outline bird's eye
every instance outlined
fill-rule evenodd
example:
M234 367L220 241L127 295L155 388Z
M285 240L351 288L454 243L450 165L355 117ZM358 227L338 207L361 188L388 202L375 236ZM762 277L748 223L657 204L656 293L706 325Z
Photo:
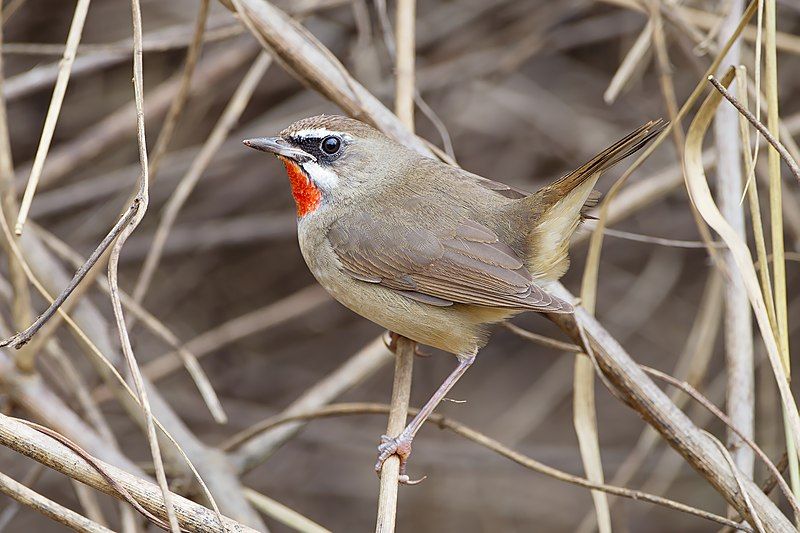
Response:
M325 137L320 144L320 148L325 154L332 155L336 154L339 150L341 146L341 140L335 136L331 135Z

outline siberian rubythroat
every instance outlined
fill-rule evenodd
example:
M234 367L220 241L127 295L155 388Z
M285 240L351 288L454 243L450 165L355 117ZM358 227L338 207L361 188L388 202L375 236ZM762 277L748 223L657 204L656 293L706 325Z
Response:
M297 121L277 136L244 140L246 146L276 155L285 164L297 210L299 244L306 263L317 280L334 298L355 312L396 334L456 355L458 366L397 438L382 437L376 469L393 453L401 458L401 481L408 482L405 467L415 433L472 363L489 338L489 326L525 311L571 313L573 305L548 293L539 282L559 278L568 270L568 242L597 195L593 189L602 172L642 147L665 126L660 120L645 124L570 173L531 194L420 155L360 121L340 116L321 115Z

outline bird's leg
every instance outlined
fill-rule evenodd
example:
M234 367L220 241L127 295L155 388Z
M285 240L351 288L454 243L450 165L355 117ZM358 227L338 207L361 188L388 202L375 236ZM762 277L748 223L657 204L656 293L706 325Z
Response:
M400 482L406 484L415 484L422 480L411 482L406 472L406 465L411 452L413 438L438 405L476 359L476 353L465 356L458 356L458 365L446 379L413 419L397 437L381 436L381 443L378 448L379 453L375 468L379 475L384 462L395 453L400 459Z

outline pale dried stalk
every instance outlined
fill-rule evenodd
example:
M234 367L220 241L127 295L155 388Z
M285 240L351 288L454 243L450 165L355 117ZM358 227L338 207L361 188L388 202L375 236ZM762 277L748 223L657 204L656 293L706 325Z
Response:
M736 428L752 440L755 430L755 401L752 320L748 298L740 277L733 275L725 287L725 309L724 332L727 377L726 400L727 412ZM740 201L743 183L741 151L742 143L739 134L737 111L727 106L719 108L714 120L714 131L717 154L717 193L720 210L734 231L742 238L746 237L743 205ZM742 439L729 430L727 439L735 463L744 474L752 479L755 459L754 451L743 445ZM744 0L731 0L717 39L721 47L732 36L744 7ZM741 55L741 38L735 40L724 60L725 65L738 65ZM736 272L736 263L730 251L722 250L722 257L728 272Z
M35 510L57 522L62 524L76 531L84 533L113 533L112 530L61 505L43 496L4 474L0 472L0 492L12 498L18 502Z
M692 328L672 374L693 385L700 383L706 374L708 366L713 354L722 314L723 280L718 271L712 271L706 284ZM648 425L640 434L632 450L616 471L610 483L619 486L627 486L637 474L651 453L662 441L658 440L659 434ZM575 533L591 533L595 527L595 516L591 513L586 513ZM678 408L683 409L688 401L688 397L676 391L669 396ZM610 497L609 506L613 507L620 500Z
M681 127L680 122L698 98L702 95L704 88L704 81L700 80L675 116L670 118L670 123L640 154L613 185L605 196L600 206L596 229L591 236L588 254L582 280L582 292L595 293L599 275L599 267L603 241L603 232L599 231L607 225L608 209L609 205L634 171L651 155L664 139L676 129ZM725 55L732 44L735 36L739 34L755 13L757 5L757 0L753 0L743 14L732 37L727 41L706 71L706 75L711 75L718 69ZM702 232L707 229L700 223L697 228ZM713 249L708 250L713 253Z
M633 75L646 57L652 43L653 25L649 20L642 31L636 39L613 76L603 96L603 98L606 104L611 104L615 102L617 97L626 86Z
M243 492L245 496L255 508L267 516L301 533L330 533L330 531L290 508L250 488L245 488Z
M727 243L736 261L737 271L731 275L740 275L745 287L763 339L785 410L787 430L795 442L800 442L800 416L788 385L787 377L781 361L780 350L767 315L762 292L753 265L751 254L746 244L727 223L715 205L707 184L700 159L703 137L714 115L722 96L717 92L712 92L703 103L693 121L687 136L685 167L687 188L691 199L708 223ZM729 84L733 77L733 68L722 79L723 86Z
M71 478L81 481L89 486L115 497L123 499L119 493L100 472L63 444L12 418L0 414L0 444L14 450ZM166 518L163 496L158 486L98 459L93 459L102 469L103 473L113 478L116 483L122 487L145 509L161 519ZM213 511L178 495L173 495L175 510L181 527L187 531L201 533L220 530L219 518ZM257 531L223 516L223 525L229 533L255 533Z
M20 207L15 228L15 234L20 235L28 215L33 198L42 172L66 91L76 53L91 0L79 0L76 6L66 44L64 55L60 63L59 72L48 110L31 172Z
M247 503L241 492L239 483L221 452L205 446L188 429L151 384L147 383L155 411L170 429L169 433L156 418L156 423L172 445L168 450L174 452L173 459L178 469L187 466L192 476L198 481L203 492L209 500L215 512L218 512L214 498L187 456L192 456L214 488L214 493L230 513L235 514L240 520L255 524L262 532L266 530L258 516ZM91 305L84 300L76 308L74 320L58 309L78 340L80 345L84 347L96 369L108 383L113 383L120 402L135 420L141 420L142 407L134 393L116 369L115 363L122 364L108 334L110 328L102 315ZM54 301L48 290L59 290L66 282L66 275L59 264L29 232L20 242L25 246L27 254L33 258L30 264L26 263L21 251L13 240L9 240L14 254L25 270L26 276L47 301ZM7 239L12 239L10 229L4 217L0 216L0 225ZM51 425L58 426L61 421L60 416L49 420ZM110 451L107 446L99 446L96 453ZM50 287L44 286L37 276L41 276ZM105 354L115 355L113 363ZM185 453L181 447L188 449L189 453ZM129 468L137 469L132 463ZM122 458L124 464L130 462ZM31 268L38 269L36 274Z
M396 54L395 73L396 79L395 102L395 113L410 131L414 131L414 104L415 82L415 22L416 0L399 0L397 4L396 37Z

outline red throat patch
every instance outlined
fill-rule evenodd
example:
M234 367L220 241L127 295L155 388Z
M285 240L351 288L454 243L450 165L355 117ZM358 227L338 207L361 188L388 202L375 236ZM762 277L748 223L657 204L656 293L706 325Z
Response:
M296 204L297 217L302 217L316 210L321 202L321 192L307 176L297 163L284 157L280 157L285 166L290 182L292 195Z

